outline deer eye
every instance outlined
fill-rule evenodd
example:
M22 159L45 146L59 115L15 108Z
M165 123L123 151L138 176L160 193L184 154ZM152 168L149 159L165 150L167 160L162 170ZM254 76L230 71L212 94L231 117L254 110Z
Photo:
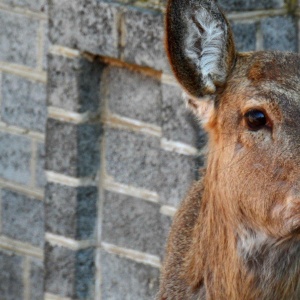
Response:
M253 109L248 111L244 114L244 118L247 126L250 130L255 131L256 131L264 127L267 123L267 119L266 114L262 111L257 109Z

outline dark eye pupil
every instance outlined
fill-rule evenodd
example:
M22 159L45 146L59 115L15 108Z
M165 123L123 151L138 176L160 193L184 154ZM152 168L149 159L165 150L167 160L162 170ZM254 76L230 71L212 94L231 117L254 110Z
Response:
M258 130L260 129L266 125L267 121L266 115L262 111L258 110L249 110L244 116L247 126L252 130Z

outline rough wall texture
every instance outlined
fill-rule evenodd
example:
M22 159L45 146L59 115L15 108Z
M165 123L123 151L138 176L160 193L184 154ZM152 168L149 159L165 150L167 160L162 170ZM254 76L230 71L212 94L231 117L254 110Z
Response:
M181 98L181 92L171 76L163 48L163 15L165 0L136 1L130 0L117 2L94 0L36 0L0 0L0 296L0 300L81 299L152 299L158 287L159 270L163 256L164 243L176 208L197 173L197 168L201 163L200 151L206 138L193 118L186 110ZM220 4L228 14L233 28L238 49L242 51L265 49L298 51L298 10L296 1L271 0L219 0Z

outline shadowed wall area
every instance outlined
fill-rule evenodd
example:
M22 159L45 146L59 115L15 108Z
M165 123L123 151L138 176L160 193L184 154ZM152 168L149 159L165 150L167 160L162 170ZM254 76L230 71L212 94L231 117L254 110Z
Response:
M159 0L140 1L60 0L0 0L0 300L118 299L123 300L152 299L157 291L165 241L175 211L191 183L197 176L197 170L202 163L201 151L205 142L205 137L192 116L186 109L181 96L181 91L171 75L163 47L163 15L165 3ZM238 50L247 51L260 49L298 51L298 31L300 11L296 1L272 0L219 0L220 4L227 13L232 24Z

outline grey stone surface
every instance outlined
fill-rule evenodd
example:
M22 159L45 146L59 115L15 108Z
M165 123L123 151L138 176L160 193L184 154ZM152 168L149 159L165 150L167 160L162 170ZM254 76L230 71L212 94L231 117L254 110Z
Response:
M103 207L102 237L103 241L123 247L149 253L154 255L163 256L165 243L171 222L170 218L160 214L160 205L156 203L153 203L140 199L111 192L106 192Z
M157 181L157 190L160 196L161 203L177 207L187 192L192 183L195 178L196 170L197 166L194 157L179 154L167 151L161 150L160 155L159 178Z
M48 19L44 24L44 28L43 39L44 37L43 44L43 55L42 66L44 70L47 70L48 68L48 55L49 49L51 45L51 43L49 39L49 32Z
M110 111L117 114L142 121L147 123L151 123L156 125L160 125L161 115L161 89L159 81L151 77L138 72L134 72L124 68L111 67L107 70L108 94L108 102Z
M182 89L178 87L171 85L164 84L162 87L162 121L163 137L169 140L177 141L185 143L194 146L196 146L202 131L196 118L192 113L187 107L182 97Z
M125 40L125 44L122 55L125 61L143 66L151 67L157 70L161 70L168 69L167 59L165 53L163 43L164 23L162 14L158 12L146 10L136 9L128 7L124 14Z
M86 249L77 251L73 251L62 247L49 245L51 244L46 243L45 250L45 290L46 292L65 297L73 297L77 299L93 299L93 295L95 276L95 272L94 249Z
M119 11L120 9L118 5L111 3L106 3L95 0L80 1L80 0L71 1L67 0L49 0L49 9L50 39L53 44L57 44L79 49L97 54L114 57L119 57L118 40L118 30L117 26ZM72 23L72 27L68 25Z
M100 152L99 154L101 130L100 125L96 124L82 124L78 125L67 123L52 119L48 119L47 125L46 148L46 169L49 170L58 172L66 175L78 177L96 176L99 166Z
M14 125L28 129L41 132L45 132L46 116L46 88L45 84L27 80L18 76L7 74L3 74L2 83L2 94L1 117L3 121L11 125Z
M257 24L253 22L249 23L232 22L232 29L234 33L234 38L236 46L236 50L241 52L246 51L254 51L256 48L256 30Z
M31 141L26 137L0 132L0 176L5 179L26 185L30 184L31 178L30 166L31 154Z
M34 11L45 12L47 12L47 1L45 0L3 0L2 2L12 6L16 6L24 8L27 8Z
M17 255L1 250L0 253L0 290L1 300L23 300L24 287L23 282L23 259L21 256Z
M23 242L29 243L35 246L42 248L44 243L44 205L42 201L31 198L18 193L4 189L1 191L2 203L1 219L2 233L11 238L19 240Z
M102 72L103 66L95 62L90 62L83 58L74 58L74 59L53 55L49 55L48 60L49 65L48 76L48 105L55 106L69 110L79 112L91 111L94 112L99 109L100 99L99 93L100 77Z
M269 50L292 51L297 51L297 34L296 23L294 18L289 16L275 16L277 17L272 17L261 20L261 26L263 37L263 41L264 49Z
M35 174L36 180L36 186L43 189L46 183L45 164L45 147L44 143L38 143L37 146L36 166L36 170Z
M52 233L68 237L69 238L82 240L95 238L96 230L97 206L97 201L98 195L96 187L77 187L79 188L64 186L59 184L49 183L46 188L45 201L46 232Z
M284 0L218 0L219 3L222 8L226 11L238 11L253 10L268 9L275 8L279 8L283 7L285 3Z
M43 299L44 293L44 268L43 261L37 259L33 259L31 260L30 273L30 299L33 300L39 300Z
M4 11L0 11L0 60L18 64L26 65L32 67L36 67L37 47L37 38L39 23L37 20L28 18L19 14L15 14Z
M159 138L118 129L107 128L105 131L106 145L105 153L106 157L106 172L110 175L114 177L116 181L126 184L149 189L154 191L158 177L159 153Z
M114 255L102 252L101 264L102 274L102 299L109 300L129 300L138 299L149 300L154 298L158 290L159 280L159 270L150 266L139 263Z

